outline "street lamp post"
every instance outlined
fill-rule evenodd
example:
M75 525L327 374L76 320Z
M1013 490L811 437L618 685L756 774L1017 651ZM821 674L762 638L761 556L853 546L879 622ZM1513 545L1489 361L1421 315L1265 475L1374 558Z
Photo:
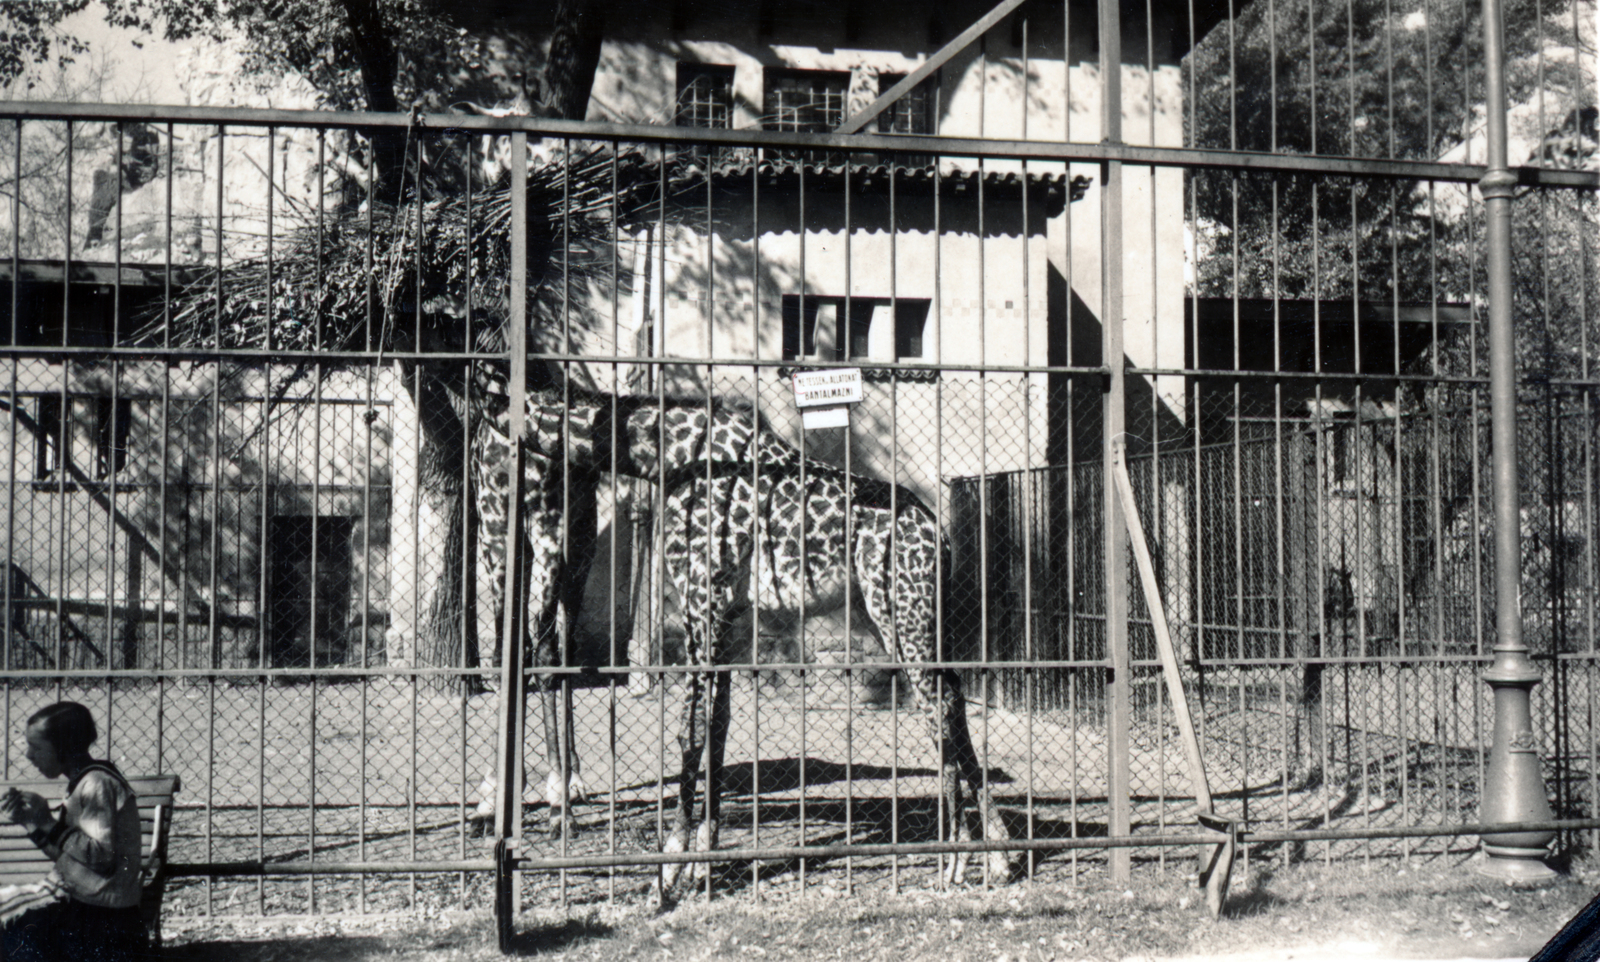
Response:
M1487 823L1551 820L1552 815L1544 787L1531 716L1530 691L1542 679L1523 642L1520 597L1520 516L1516 440L1516 372L1511 290L1511 205L1516 182L1507 160L1507 113L1501 0L1482 0L1485 42L1487 171L1479 186L1486 205L1488 288L1496 622L1495 660L1483 678L1493 691L1495 719L1489 765L1482 791L1480 818ZM1546 830L1485 835L1481 838L1487 857L1479 867L1484 874L1512 880L1538 880L1555 874L1542 860L1555 832Z

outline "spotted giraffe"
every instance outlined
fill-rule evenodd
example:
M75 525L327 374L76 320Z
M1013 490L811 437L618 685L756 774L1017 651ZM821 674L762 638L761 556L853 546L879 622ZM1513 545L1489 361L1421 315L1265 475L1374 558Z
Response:
M594 549L595 478L579 464L551 460L533 451L525 451L522 475L523 509L520 549L526 562L520 578L526 604L524 645L529 654L528 662L534 669L570 663L560 649L575 623ZM512 483L516 470L507 399L497 384L486 380L472 441L474 494L480 524L479 542L497 627L502 626ZM551 810L551 831L559 831L571 808L588 793L581 772L581 759L575 750L570 714L557 710L558 687L550 675L536 675L546 734L546 798ZM494 816L495 778L491 772L480 785L476 819L483 820ZM576 437L588 434L581 424Z
M971 839L962 784L974 800L987 838L1002 839L1010 835L992 800L970 736L959 677L952 671L920 668L937 657L935 616L942 537L934 514L910 491L808 458L773 433L750 407L729 401L618 396L555 388L529 391L524 434L529 471L547 471L560 464L573 476L589 479L602 470L661 483L664 506L664 563L685 619L689 664L709 668L720 661L730 627L742 614L754 611L769 628L792 628L801 618L859 604L887 650L894 653L928 722L940 768L952 838ZM717 843L722 762L730 714L726 672L690 673L682 707L680 791L673 829L663 847L670 853L690 850L712 851ZM551 531L560 531L549 493L560 488L548 476L524 479L531 498L544 498L527 514ZM656 891L663 904L674 899L682 865L664 866ZM705 769L705 811L695 828L696 784L703 758ZM1005 852L993 852L990 871L1007 878L1012 868ZM557 571L559 556L536 551L532 566ZM555 575L534 579L550 599ZM959 878L966 860L958 857L951 865L951 878ZM504 487L504 472L486 480Z

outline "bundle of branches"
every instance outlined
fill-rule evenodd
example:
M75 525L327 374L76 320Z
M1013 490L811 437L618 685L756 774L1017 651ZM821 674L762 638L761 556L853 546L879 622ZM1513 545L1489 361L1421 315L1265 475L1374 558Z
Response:
M203 271L175 297L170 316L149 318L139 338L144 342L218 349L281 351L504 351L509 310L511 202L508 178L504 176L488 190L431 197L428 182L406 189L400 202L371 201L360 209L326 213L276 238L271 252ZM530 168L527 176L528 322L535 333L552 331L561 321L565 296L592 281L611 281L617 234L656 215L660 180L654 163L639 155L599 147L547 159ZM318 366L326 372L345 366L336 357Z

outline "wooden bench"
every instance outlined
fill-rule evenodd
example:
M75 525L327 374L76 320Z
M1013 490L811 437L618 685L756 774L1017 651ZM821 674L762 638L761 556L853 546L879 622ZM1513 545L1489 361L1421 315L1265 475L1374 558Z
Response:
M128 778L137 796L141 828L142 872L141 914L153 947L160 944L160 910L166 882L167 847L171 823L174 797L180 786L180 778L174 774ZM53 863L27 836L20 825L0 820L0 885L21 885L39 881L52 869ZM65 780L36 778L0 782L0 793L11 787L40 794L58 808L66 785Z

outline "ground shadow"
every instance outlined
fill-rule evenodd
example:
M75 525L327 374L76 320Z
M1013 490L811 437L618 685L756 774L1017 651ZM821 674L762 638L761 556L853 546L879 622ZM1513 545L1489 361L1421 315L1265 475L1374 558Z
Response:
M558 924L540 926L534 925L516 932L512 937L509 954L517 956L539 955L560 950L579 942L609 936L614 931L613 927L590 919L579 919L569 918Z
M932 797L901 798L897 806L890 797L870 797L806 799L804 807L805 845L821 848L832 845L924 844L940 841L940 799ZM1013 839L1039 839L1104 838L1108 833L1106 824L1033 817L1030 835L1028 813L1002 807L1001 814ZM756 812L767 831L786 832L800 824L802 812L798 800L760 803L759 809L742 805L723 811L723 830L750 830ZM718 861L712 871L713 885L720 891L738 891L749 887L753 880L753 859ZM760 878L769 879L800 873L803 864L813 871L842 860L844 856L817 855L804 858L761 860ZM1070 855L1071 849L1035 850L1033 864ZM967 811L976 839L981 837L976 812ZM784 839L779 845L797 844L799 839ZM981 856L974 856L972 864L979 864ZM1018 857L1019 866L1024 863L1025 857Z
M937 776L938 772L930 768L904 766L896 768L867 764L846 764L810 757L790 757L724 765L723 770L723 798L747 797L757 793L778 793L795 791L801 788L846 782L888 781L894 778L928 778ZM1001 768L990 768L987 779L991 785L1012 784L1016 780ZM640 791L657 785L655 780L618 787L617 793ZM675 797L678 774L667 776L666 793Z
M160 958L172 962L287 962L300 959L316 959L320 962L345 962L392 957L395 948L388 940L374 936L322 936L290 939L204 941L166 947L157 954L151 954L149 958Z
M931 777L938 773L930 769L905 767L894 769L885 766L856 764L850 766L820 759L791 757L725 765L723 771L724 797L753 796L756 792L771 793L795 791L799 788L853 781L888 780L892 778Z
M1262 914L1275 908L1288 904L1285 899L1267 890L1274 877L1274 870L1262 861L1255 861L1247 877L1243 879L1244 885L1230 888L1222 913L1223 917L1239 918Z

